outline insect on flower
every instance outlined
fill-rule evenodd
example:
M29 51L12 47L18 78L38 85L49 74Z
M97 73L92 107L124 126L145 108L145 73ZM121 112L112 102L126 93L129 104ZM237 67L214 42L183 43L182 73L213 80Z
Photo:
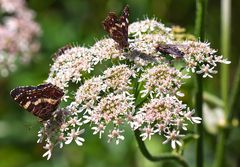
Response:
M158 47L157 45L156 50L164 54L170 54L176 56L176 58L182 58L184 55L184 53L178 49L176 45L170 44L158 44Z
M58 51L54 53L53 56L53 60L56 60L56 58L64 54L66 50L68 50L74 47L72 46L74 45L68 44L66 45L61 48L57 50Z
M46 83L37 86L33 86L19 87L16 88L11 91L10 94L14 100L15 101L22 107L28 111L32 113L43 121L49 120L52 116L52 114L57 108L61 101L62 96L63 97L64 93L61 89L54 85L50 83Z
M127 47L128 47L128 27L129 23L128 19L129 13L129 8L130 7L126 6L125 7L123 10L123 14L118 18L114 12L110 12L106 18L102 23L104 28L109 34L112 39L118 43L120 48L123 49Z

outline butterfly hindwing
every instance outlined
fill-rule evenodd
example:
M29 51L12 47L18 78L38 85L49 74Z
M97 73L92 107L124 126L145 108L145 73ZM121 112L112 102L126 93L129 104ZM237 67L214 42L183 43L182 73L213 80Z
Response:
M15 101L22 107L28 111L32 113L43 120L47 120L51 118L52 114L52 112L56 110L58 106L61 101L61 99L64 94L62 90L56 86L50 83L45 83L47 84L43 84L36 86L32 86L20 87L13 89L10 93L10 94Z
M108 32L109 36L119 44L119 47L123 49L124 48L128 47L128 27L129 23L128 19L129 15L129 8L130 7L126 6L123 11L123 14L118 18L115 13L112 12L111 11L103 22L103 25L104 29Z

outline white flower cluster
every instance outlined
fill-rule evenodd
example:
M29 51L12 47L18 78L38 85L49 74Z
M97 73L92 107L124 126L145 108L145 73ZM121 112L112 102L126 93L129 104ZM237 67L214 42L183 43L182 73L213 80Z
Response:
M119 139L124 139L122 132L124 132L123 127L122 127L131 113L134 107L133 102L133 98L123 93L114 95L116 94L111 93L106 97L101 99L97 106L92 109L87 115L90 115L84 117L86 120L91 122L94 124L92 128L94 130L93 134L95 134L99 133L100 139L103 132L104 133L105 128L108 124L112 124L114 129L110 131L109 137L109 141L113 140L111 139L116 139L116 144L120 143L119 142ZM118 133L112 136L111 134L115 131L119 132Z
M127 65L119 65L108 69L104 71L104 81L108 89L112 88L115 92L121 92L129 90L130 88L129 83L130 85L130 77L135 76L135 75L134 71L127 67Z
M102 62L104 60L114 59L116 58L121 59L125 59L123 52L117 48L117 44L114 40L110 38L105 38L107 39L103 39L97 42L90 48L92 53L94 56L94 61L95 63Z
M168 38L173 38L173 34L171 32L171 28L167 27L163 24L162 23L157 21L154 19L146 19L141 21L135 22L129 25L129 33L130 37L131 35L135 37L138 36L142 36L142 34L159 34Z
M194 110L192 111L184 104L175 96L166 95L165 97L163 94L160 97L151 99L150 102L144 104L137 112L133 117L132 128L135 129L140 129L142 132L141 136L143 140L147 139L151 140L151 136L155 134L163 135L168 139L164 143L171 140L173 149L176 149L175 142L180 145L179 137L184 135L180 135L181 130L187 130L188 120L192 123L200 123L202 118L196 117L191 117ZM168 136L173 133L178 134L173 138Z
M212 78L212 74L216 74L217 72L215 69L218 63L229 64L230 64L230 61L223 59L223 56L220 56L216 55L216 53L217 51L211 48L210 49L209 43L205 43L193 41L184 41L179 45L179 49L184 53L184 61L186 64L186 70L188 71L192 71L193 73L202 74L204 78L208 77Z
M50 82L59 87L63 89L63 88L68 87L68 82L70 81L77 82L81 81L81 76L83 75L80 73L84 71L89 72L92 70L92 65L94 64L93 59L93 57L90 50L86 48L82 47L71 47L73 48L67 50L64 52L64 56L61 56L57 57L57 60L53 65L48 79L47 82Z
M40 36L41 31L39 25L33 20L35 16L33 11L27 8L24 0L0 0L0 8L1 14L4 14L0 21L0 76L4 77L8 76L10 72L15 70L18 62L23 63L28 63L32 58L35 52L37 52L39 48L39 44L36 39Z
M100 138L106 133L109 141L114 140L117 144L124 139L124 126L129 125L133 130L139 130L141 133L142 140L151 139L152 135L157 134L162 136L166 139L163 143L171 142L172 149L176 149L176 144L182 146L181 138L187 131L188 123L195 124L201 123L201 118L193 116L194 111L181 101L180 97L184 96L180 89L185 79L190 78L187 74L191 71L206 77L213 73L213 68L219 63L230 63L219 56L215 55L215 51L210 48L208 44L194 41L175 41L174 34L171 29L156 21L147 19L147 20L136 22L129 26L129 49L119 49L118 44L112 39L104 39L99 41L90 48L74 46L66 49L57 56L50 72L47 82L50 82L69 92L69 83L74 83L79 86L75 92L75 97L67 100L69 105L57 110L55 116L49 120L43 123L43 128L39 133L40 141L45 141L47 151L44 155L50 158L52 149L58 142L61 148L65 144L70 144L73 140L80 146L84 141L81 135L86 127L90 124L93 134L98 134ZM172 46L173 45L183 53L182 57L168 59L168 55L157 50L156 46L161 43ZM175 66L174 61L182 61L181 66ZM108 133L105 129L109 129Z
M161 64L156 66L155 66L148 69L142 75L139 81L145 81L144 87L145 89L141 91L142 95L142 97L146 96L149 92L150 96L151 97L155 96L157 97L162 94L176 95L183 96L183 94L177 90L181 89L180 88L182 84L181 80L185 78L188 78L188 76L184 76L180 71L173 67L168 66L170 65L165 64Z
M38 133L39 138L37 142L40 143L44 142L46 143L44 147L43 148L47 150L44 154L43 157L47 157L49 160L52 154L52 151L55 146L60 146L58 147L62 148L64 144L69 144L73 141L75 141L77 145L81 146L85 140L80 136L83 134L84 130L81 126L82 126L82 119L78 117L77 112L72 111L68 109L64 108L65 109L59 109L55 111L52 118L46 122L43 122L43 126Z

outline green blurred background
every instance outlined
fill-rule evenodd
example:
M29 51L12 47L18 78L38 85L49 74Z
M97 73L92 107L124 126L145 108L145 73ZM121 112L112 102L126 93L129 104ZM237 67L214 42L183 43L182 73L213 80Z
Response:
M41 156L44 152L41 144L37 144L37 133L40 125L36 119L30 114L22 109L10 98L9 93L10 90L20 85L37 85L47 78L50 66L52 63L51 55L59 48L69 43L76 43L80 45L89 46L95 43L95 41L106 36L101 24L109 11L115 11L119 13L125 4L129 4L130 8L130 22L143 19L147 17L151 18L155 17L162 21L168 26L177 25L185 27L189 33L193 33L194 28L195 10L195 0L97 0L27 0L28 6L36 12L36 20L41 26L43 34L41 40L41 50L29 66L20 66L16 72L11 74L8 78L0 78L0 167L106 167L146 167L179 166L172 162L156 163L152 163L148 161L142 156L137 147L133 133L129 131L124 142L118 145L112 144L108 144L104 138L101 140L96 136L92 136L90 131L85 134L86 142L81 148L74 144L66 146L62 149L55 149L52 159L48 161ZM220 0L210 0L208 5L206 38L214 49L220 50ZM232 78L239 58L240 28L239 11L240 5L240 1L233 0L232 5L232 15L231 62L231 70ZM239 128L234 128L231 133L227 145L226 153L227 163L231 166L240 166L240 132ZM205 150L206 165L211 167L213 160L216 140L214 135L205 132L206 137ZM219 75L215 75L213 79L204 79L204 89L218 96L220 87ZM168 149L162 146L161 141L156 137L151 142L147 142L150 151L156 155L162 151ZM194 154L195 144L196 143L192 142L186 146L185 156L191 167L194 166L195 158ZM191 84L184 90L190 92ZM190 97L192 93L188 93Z

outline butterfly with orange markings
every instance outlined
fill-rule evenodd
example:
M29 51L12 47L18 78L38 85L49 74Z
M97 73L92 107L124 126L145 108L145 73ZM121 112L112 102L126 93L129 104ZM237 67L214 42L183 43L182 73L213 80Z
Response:
M104 28L108 33L111 38L116 42L117 42L120 48L123 49L127 47L128 47L129 43L128 42L128 27L129 23L128 19L129 15L129 9L128 5L123 9L123 13L120 17L116 17L118 16L113 12L110 12L106 18L102 23Z
M63 90L62 90L58 87L57 86L50 83L46 83L36 86L32 86L18 87L14 89L10 92L11 97L22 107L36 116L42 120L40 121L45 121L49 120L52 116L52 114L58 107L64 94Z

